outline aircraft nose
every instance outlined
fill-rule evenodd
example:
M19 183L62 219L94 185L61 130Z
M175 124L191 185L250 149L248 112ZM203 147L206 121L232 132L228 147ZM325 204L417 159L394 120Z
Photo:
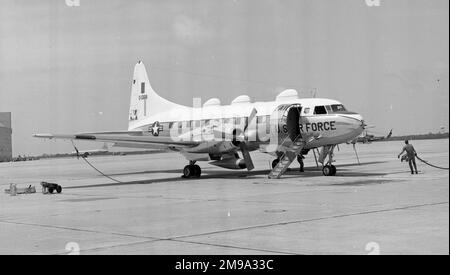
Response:
M368 125L365 122L363 118L360 114L356 114L354 117L355 119L359 121L359 126L363 129Z
M356 114L355 113L354 118L359 121L362 128L364 128L366 125L363 118L360 114Z
M367 125L364 120L362 116L360 114L354 113L356 114L346 115L346 117L351 119L353 125L357 128L363 130Z

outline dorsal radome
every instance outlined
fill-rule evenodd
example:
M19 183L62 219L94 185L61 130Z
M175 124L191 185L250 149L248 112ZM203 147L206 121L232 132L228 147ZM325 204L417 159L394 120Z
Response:
M212 98L208 100L203 104L203 107L214 106L219 106L221 105L221 101L217 98Z
M299 98L298 96L298 92L294 89L287 89L282 92L276 97L276 101L294 100Z
M231 105L246 103L250 103L251 101L250 97L247 95L241 95L237 97L231 102Z

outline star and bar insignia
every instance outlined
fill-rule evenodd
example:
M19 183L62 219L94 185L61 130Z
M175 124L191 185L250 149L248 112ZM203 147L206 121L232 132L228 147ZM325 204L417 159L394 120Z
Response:
M163 125L162 125L157 121L155 122L154 122L152 126L149 128L149 132L153 134L153 136L159 136L159 134L162 130L163 132Z

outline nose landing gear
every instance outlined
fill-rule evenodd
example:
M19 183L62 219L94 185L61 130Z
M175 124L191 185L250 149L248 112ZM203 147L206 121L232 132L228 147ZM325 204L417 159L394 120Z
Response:
M323 165L322 171L324 176L335 176L337 171L336 167L332 164L335 161L333 160L334 154L334 149L337 145L333 145L329 146L325 146L323 147L319 157L319 163L320 161ZM325 162L325 161L328 156L328 161Z
M324 166L322 170L324 176L332 176L336 175L337 170L335 166L333 165L328 164Z

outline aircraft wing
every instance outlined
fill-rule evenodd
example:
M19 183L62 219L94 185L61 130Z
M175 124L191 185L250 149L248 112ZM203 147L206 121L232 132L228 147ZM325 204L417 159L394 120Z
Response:
M170 137L162 136L142 135L142 132L101 132L99 133L85 133L70 135L41 134L35 134L32 136L36 138L51 139L76 140L100 142L104 142L113 143L117 146L139 148L152 148L152 145L157 145L154 147L168 147L179 148L194 147L200 143L193 141L180 141L174 140Z

